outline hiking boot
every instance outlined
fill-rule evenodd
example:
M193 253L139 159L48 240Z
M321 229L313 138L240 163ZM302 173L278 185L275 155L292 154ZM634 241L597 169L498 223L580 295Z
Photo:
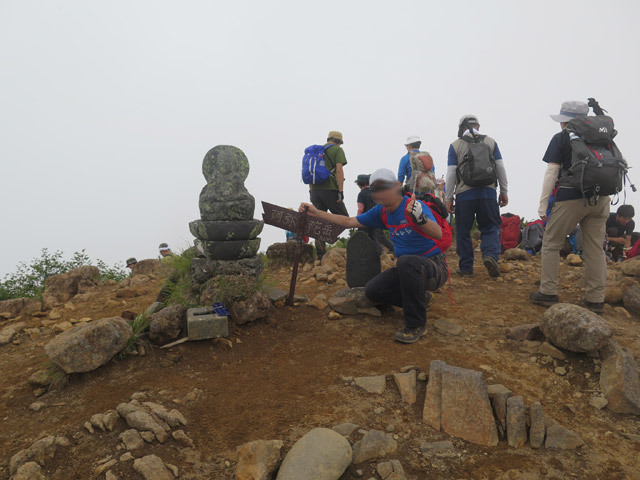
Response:
M483 259L483 263L487 270L490 276L493 278L499 277L501 273L500 274L500 269L497 261L492 257L486 257Z
M405 327L400 330L396 332L394 339L398 342L406 344L410 344L415 342L419 340L426 332L426 326L421 326L423 327L409 328Z
M428 310L435 301L435 296L432 292L428 291L426 291L425 294L425 305Z
M551 306L559 302L559 297L556 295L548 295L544 294L539 291L530 293L530 298L531 302L538 305L547 306Z
M459 276L464 277L473 277L473 272L463 271L462 270L458 268L455 273Z
M584 303L585 307L595 313L604 313L604 302L593 302L587 301L585 298Z

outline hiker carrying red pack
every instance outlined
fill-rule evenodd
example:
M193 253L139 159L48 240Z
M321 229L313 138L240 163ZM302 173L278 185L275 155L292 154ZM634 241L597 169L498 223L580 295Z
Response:
M451 228L443 217L438 213L434 213L436 205L430 205L430 197L424 202L416 199L415 194L410 197L402 195L402 185L393 172L387 169L379 169L371 175L370 182L371 195L378 205L357 217L344 217L320 211L308 204L302 203L300 210L308 209L308 214L350 228L387 228L395 248L395 253L398 258L396 266L381 273L369 281L365 287L365 294L372 301L379 304L388 304L403 308L405 327L395 333L395 340L402 343L413 343L426 333L427 308L432 292L444 285L449 277L444 253L451 243Z

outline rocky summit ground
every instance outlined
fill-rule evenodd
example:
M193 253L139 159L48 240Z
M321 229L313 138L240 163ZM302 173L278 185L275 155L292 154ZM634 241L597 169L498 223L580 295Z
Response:
M539 323L545 308L531 305L527 299L539 279L540 263L535 259L501 262L503 277L492 280L479 264L474 278L451 278L454 306L449 303L449 286L442 288L429 312L429 333L415 345L402 345L392 342L393 332L403 324L400 311L388 310L382 314L337 315L316 298L320 292L328 297L343 286L340 274L319 283L311 266L302 269L296 291L318 301L289 307L278 304L266 319L235 328L228 341L187 342L167 350L149 346L137 355L118 356L93 372L72 375L66 385L49 390L31 385L28 378L48 363L42 347L59 332L81 322L88 323L104 317L120 316L124 310L139 313L152 303L165 278L153 275L126 290L112 283L96 286L61 307L0 321L0 329L24 322L10 342L0 347L0 480L12 477L10 459L20 452L43 466L43 475L19 478L82 479L135 479L150 478L235 479L239 446L254 440L281 440L283 455L310 429L352 423L351 432L343 431L353 445L377 429L396 447L379 451L380 457L351 464L341 478L484 479L640 479L640 417L614 413L598 404L600 359L580 353L540 351L541 342L509 340L504 332L515 325ZM424 378L433 360L441 360L450 365L481 371L487 384L502 384L524 399L526 406L539 401L550 422L559 424L581 437L585 445L575 449L511 447L502 438L497 446L478 446L435 430L421 421L426 385ZM614 340L637 356L640 352L640 317L608 304L603 317L612 328ZM583 294L582 267L561 263L562 301L579 304ZM392 375L413 365L419 372L416 403L403 403ZM143 441L131 423L149 420L143 408L169 425L163 441ZM385 375L383 393L370 393L359 387L353 377ZM270 283L286 290L291 269L283 268L268 270ZM612 282L620 276L619 266L609 268ZM129 426L118 416L141 410L128 420ZM391 460L398 460L405 474L398 474ZM47 446L32 447L37 440L49 438ZM449 255L449 265L456 265L456 255Z

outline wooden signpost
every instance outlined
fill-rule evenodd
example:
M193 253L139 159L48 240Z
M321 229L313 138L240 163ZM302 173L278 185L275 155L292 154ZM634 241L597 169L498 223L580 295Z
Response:
M292 305L294 296L303 237L309 237L329 243L335 243L346 228L331 222L313 217L308 217L306 208L302 213L262 201L263 211L263 219L266 224L290 231L296 234L296 243L291 281L289 292L286 303L288 305Z

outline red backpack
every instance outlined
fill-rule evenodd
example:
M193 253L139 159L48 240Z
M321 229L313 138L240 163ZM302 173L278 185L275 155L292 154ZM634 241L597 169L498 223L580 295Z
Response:
M501 237L500 241L503 252L509 249L517 247L520 243L521 227L521 218L517 215L508 213L501 216Z
M425 255L438 248L444 254L451 244L453 235L451 227L446 219L447 214L446 208L441 201L431 194L425 194L422 201L428 206L441 229L442 233L442 237L438 240L429 237L413 218L413 216L403 207L406 221L415 231L424 237L433 240L436 246L421 255ZM387 209L383 206L381 218L387 229L399 230L406 227L406 225L392 225L388 223L387 216Z

